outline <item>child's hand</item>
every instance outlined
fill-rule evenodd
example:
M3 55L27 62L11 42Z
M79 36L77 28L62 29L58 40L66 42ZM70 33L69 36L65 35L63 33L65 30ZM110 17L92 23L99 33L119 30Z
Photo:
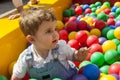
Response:
M88 54L90 49L86 47L82 48L81 48L75 53L74 58L75 56L75 60L80 61L86 60L84 59L86 58Z
M16 18L20 17L20 13L15 14L11 15L8 17L11 21L12 20Z

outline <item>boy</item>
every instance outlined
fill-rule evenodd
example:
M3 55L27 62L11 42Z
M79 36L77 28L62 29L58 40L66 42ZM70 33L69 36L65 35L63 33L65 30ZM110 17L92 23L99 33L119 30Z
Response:
M31 78L34 78L38 80L51 80L56 77L60 78L63 80L67 80L77 73L77 70L74 65L73 66L69 60L79 61L83 61L86 57L89 52L89 49L85 48L81 49L78 51L68 46L65 41L61 40L59 40L59 36L57 31L56 28L57 24L56 23L56 19L55 17L50 11L46 10L35 9L33 10L29 10L25 11L21 14L20 21L20 27L26 37L26 39L32 44L28 48L21 53L15 65L13 70L13 74L11 78L11 80L21 80L25 75L27 71Z

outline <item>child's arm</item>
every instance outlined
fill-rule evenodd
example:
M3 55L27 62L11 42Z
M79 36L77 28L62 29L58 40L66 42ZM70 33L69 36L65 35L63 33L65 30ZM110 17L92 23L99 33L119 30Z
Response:
M73 60L75 61L79 61L80 62L84 60L86 59L84 58L86 58L88 54L90 49L86 47L82 48L81 47L78 51L76 50L73 55Z
M23 80L21 79L16 77L12 75L11 80Z

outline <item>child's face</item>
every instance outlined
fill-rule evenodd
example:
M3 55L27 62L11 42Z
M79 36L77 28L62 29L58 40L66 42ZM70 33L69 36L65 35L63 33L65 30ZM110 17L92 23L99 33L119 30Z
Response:
M43 22L39 27L38 30L35 35L36 36L33 36L34 41L33 42L34 45L40 49L45 50L51 49L55 48L57 43L59 39L59 35L57 31L56 32L56 28L57 26L56 21L45 21L47 22Z

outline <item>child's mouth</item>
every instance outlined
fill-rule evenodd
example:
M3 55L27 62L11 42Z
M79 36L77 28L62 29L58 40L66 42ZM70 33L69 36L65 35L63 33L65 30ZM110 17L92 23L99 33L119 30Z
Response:
M55 40L51 42L56 43L57 43L57 40Z

